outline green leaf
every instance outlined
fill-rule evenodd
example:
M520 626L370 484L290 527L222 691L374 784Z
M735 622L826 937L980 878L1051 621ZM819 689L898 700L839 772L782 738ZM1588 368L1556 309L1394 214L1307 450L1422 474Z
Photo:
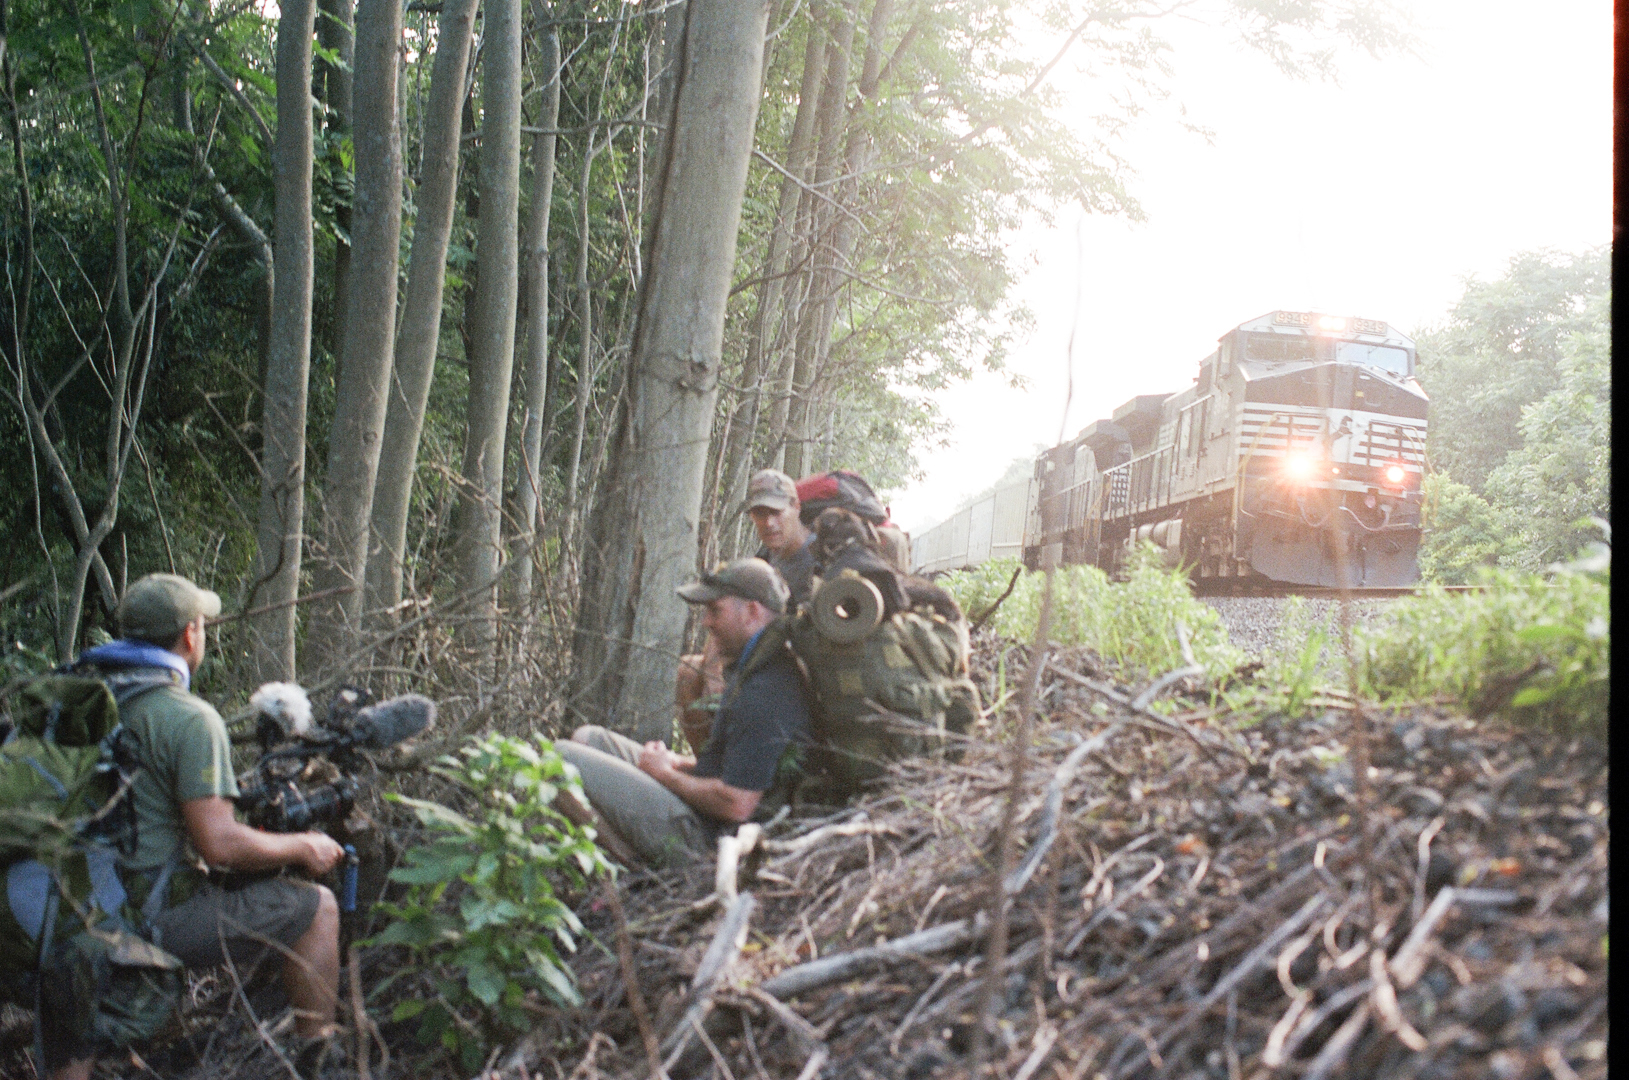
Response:
M424 1011L429 1003L421 1000L405 1000L397 1003L391 1014L392 1021L397 1022L415 1017Z
M503 973L495 970L484 963L477 963L470 966L466 974L466 983L472 995L489 1007L495 1005L501 996L507 981Z

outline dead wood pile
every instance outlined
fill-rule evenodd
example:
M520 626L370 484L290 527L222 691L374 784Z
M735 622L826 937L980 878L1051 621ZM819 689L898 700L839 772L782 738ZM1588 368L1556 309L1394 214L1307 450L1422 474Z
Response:
M1018 828L1007 953L989 1058L1006 1080L1094 1077L1605 1077L1609 815L1604 747L1493 728L1428 709L1370 713L1370 789L1359 803L1347 710L1301 721L1271 718L1231 734L1206 724L1196 698L1178 731L1127 706L1133 688L1112 688L1082 651L1057 651L1047 671ZM781 822L741 863L739 900L713 895L713 867L684 876L625 875L623 885L632 955L584 949L578 971L589 1007L535 1034L577 1075L649 1076L654 1040L669 1076L914 1078L971 1074L992 872L1008 775L996 730L954 762L915 762L859 803L828 819ZM635 968L652 1035L643 1042L623 975ZM587 915L590 929L609 945L616 932L603 904Z

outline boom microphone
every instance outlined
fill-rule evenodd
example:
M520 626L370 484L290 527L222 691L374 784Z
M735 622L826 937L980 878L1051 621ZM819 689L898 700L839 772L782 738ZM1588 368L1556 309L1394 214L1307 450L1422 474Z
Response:
M367 749L384 749L416 736L433 724L436 714L436 703L421 695L405 694L358 710L345 740L352 745Z

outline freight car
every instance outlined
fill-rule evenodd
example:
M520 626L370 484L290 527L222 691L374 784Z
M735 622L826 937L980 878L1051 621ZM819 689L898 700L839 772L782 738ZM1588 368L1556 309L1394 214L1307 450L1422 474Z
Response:
M1311 312L1275 311L1241 324L1220 337L1217 350L1201 361L1193 386L1178 393L1137 396L1036 459L1033 479L1005 487L920 535L915 541L918 569L929 572L976 565L990 558L1021 553L1025 564L1088 563L1113 571L1137 541L1149 539L1200 579L1230 579L1233 585L1400 587L1416 582L1422 482L1426 465L1427 397L1417 380L1415 343L1383 322Z

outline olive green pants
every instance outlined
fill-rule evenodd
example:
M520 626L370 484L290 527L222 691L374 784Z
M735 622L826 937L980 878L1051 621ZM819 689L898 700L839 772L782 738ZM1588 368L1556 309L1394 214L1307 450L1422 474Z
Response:
M585 726L574 733L572 740L555 742L556 751L579 770L585 794L595 811L648 862L655 866L670 867L682 866L711 856L713 830L708 821L665 786L636 767L642 744L598 726Z

